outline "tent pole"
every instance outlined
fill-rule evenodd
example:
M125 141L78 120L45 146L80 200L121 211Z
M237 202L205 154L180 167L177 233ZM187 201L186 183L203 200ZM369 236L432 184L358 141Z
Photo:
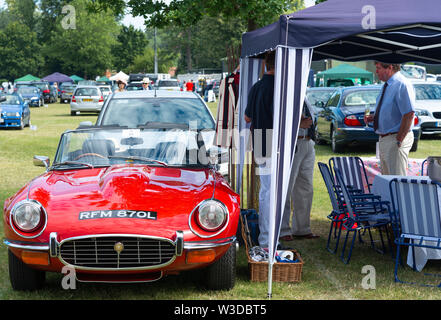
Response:
M268 276L268 289L267 298L270 299L272 298L272 273L273 263L270 263L269 261Z

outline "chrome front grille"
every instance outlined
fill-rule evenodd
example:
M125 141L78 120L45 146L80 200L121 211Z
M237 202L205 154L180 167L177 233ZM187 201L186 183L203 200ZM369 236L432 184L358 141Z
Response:
M107 236L103 237L95 237L67 240L60 245L60 257L66 263L78 267L97 269L112 269L153 268L170 263L174 260L176 251L174 243L165 239L122 236Z

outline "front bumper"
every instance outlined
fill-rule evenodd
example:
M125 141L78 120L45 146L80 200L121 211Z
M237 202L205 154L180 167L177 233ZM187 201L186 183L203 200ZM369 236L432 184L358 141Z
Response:
M211 249L216 252L216 257L223 253L229 246L237 240L235 236L227 238L198 241L188 241L184 242L184 233L181 231L176 231L173 239L153 237L144 235L126 234L111 234L89 235L81 237L67 238L61 240L56 232L50 234L49 243L41 243L35 242L4 239L4 244L19 256L23 252L38 252L47 256L48 265L36 265L35 268L48 271L60 272L64 266L72 267L79 272L85 274L97 274L101 273L112 274L144 273L149 272L172 273L195 268L200 267L202 264L187 264L187 257L188 253L197 251L202 252ZM110 237L115 238L119 237L133 241L141 238L147 240L159 240L173 248L173 252L167 260L161 263L148 266L129 267L119 266L118 260L118 267L96 267L86 266L65 261L66 255L62 252L68 247L62 245L67 244L71 246L76 241L81 240L100 239L98 238L106 239ZM99 253L90 251L86 254L90 255L99 257ZM129 251L129 246L128 242L121 241L127 248ZM138 246L138 255L140 250ZM119 252L118 259L120 259ZM99 248L94 250L100 250Z
M21 123L21 117L4 117L0 118L0 127L20 127Z

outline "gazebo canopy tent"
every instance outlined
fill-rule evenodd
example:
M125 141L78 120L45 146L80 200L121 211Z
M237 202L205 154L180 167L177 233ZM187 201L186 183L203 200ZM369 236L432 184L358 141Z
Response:
M26 81L37 81L41 79L30 74L28 74L20 78L14 80L16 81L13 82Z
M95 81L100 82L110 82L109 78L105 77L107 76L103 76L99 78Z
M70 75L71 80L76 83L78 83L80 81L84 80L84 79L76 75L72 75L71 77Z
M364 69L360 68L347 64L341 64L325 71L318 72L316 75L316 86L320 86L318 85L322 82L324 87L336 86L332 84L338 84L338 81L347 79L351 80L352 84L357 84L353 81L359 80L361 84L373 84L373 73Z
M68 76L58 72L56 72L43 78L41 79L44 80L45 80L49 82L55 82L59 83L66 82L73 82L73 80L69 77Z
M243 119L249 89L257 81L264 52L275 50L276 54L273 136L272 140L271 185L270 213L271 213L269 254L268 295L271 296L272 270L280 229L281 217L287 196L287 191L296 142L300 116L305 96L307 79L311 60L334 59L345 61L375 60L390 63L400 63L412 61L436 64L441 62L441 2L437 0L328 0L328 1L288 15L282 15L277 22L257 30L245 33L242 38L240 99L239 106L239 130L238 173L235 191L239 191L243 165L247 136L242 134L243 130L248 131L249 126Z

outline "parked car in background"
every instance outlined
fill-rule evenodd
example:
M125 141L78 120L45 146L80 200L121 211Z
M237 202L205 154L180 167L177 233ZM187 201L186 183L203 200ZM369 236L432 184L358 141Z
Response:
M214 136L215 132L215 121L208 107L199 95L193 92L158 90L144 90L142 91L134 91L116 92L105 103L98 117L96 124L98 126L109 126L113 125L134 128L156 122L178 124L186 125L192 130L200 131L205 145L209 148L213 147ZM222 150L222 157L219 172L225 176L228 174L228 158L226 150Z
M76 87L76 85L72 84L68 84L61 86L60 99L60 103L70 103L72 97L75 89Z
M46 172L38 176L5 201L3 214L4 242L8 249L10 283L14 290L35 290L44 286L46 272L64 273L64 266L74 267L76 279L86 282L128 283L153 282L171 274L175 275L190 270L197 270L202 274L201 286L214 290L228 290L234 287L236 270L236 235L240 212L240 197L227 184L221 175L213 171L212 165L201 162L197 156L192 163L186 155L195 151L205 153L207 149L200 143L199 132L186 129L181 126L155 124L134 129L116 128L90 128L63 132L52 166L48 157L34 156L34 165L46 167Z
M39 88L42 92L45 104L46 103L51 103L54 101L54 97L53 92L51 94L51 91L49 83L46 81L32 81L32 86L35 86Z
M316 141L318 144L327 142L331 144L332 151L336 153L343 152L345 148L349 146L364 145L374 146L378 140L378 136L373 129L373 123L369 123L367 127L364 121L364 114L366 106L369 106L371 114L375 112L377 98L381 90L382 86L378 85L369 85L367 86L361 86L338 88L331 96L323 108L317 108ZM413 130L415 138L411 151L416 151L421 133L418 116L416 116L414 122L414 126Z
M111 86L109 85L98 85L98 86L100 89L103 95L105 101L112 93Z
M21 86L17 89L17 93L21 95L24 100L28 102L29 106L37 107L41 107L44 103L44 99L41 91L38 87L32 86Z
M100 112L104 103L104 98L102 93L99 87L95 86L77 86L71 99L70 105L71 113L72 117L78 113L76 112Z
M30 110L28 102L23 100L23 99L17 92L12 94L3 94L4 98L0 99L0 128L15 128L22 129L26 126L30 126Z
M309 102L312 107L316 108L316 106L323 109L323 107L327 102L332 94L336 89L333 87L310 87L312 88L307 88L306 93L306 98Z
M222 81L219 80L213 80L213 91L215 94L217 98L219 95L220 82Z
M132 91L143 90L142 83L140 82L131 82L133 83L129 83L126 87L127 92L128 91Z
M22 87L33 86L32 81L17 81L19 82L15 82L14 87L16 92L18 89L18 88Z
M180 91L181 91L181 88L178 80L176 79L168 79L166 80L158 80L157 84L156 86L158 90Z
M437 134L441 133L441 83L436 82L412 81L413 85L415 89L416 97L416 113L419 117L422 134L426 135L430 135Z

